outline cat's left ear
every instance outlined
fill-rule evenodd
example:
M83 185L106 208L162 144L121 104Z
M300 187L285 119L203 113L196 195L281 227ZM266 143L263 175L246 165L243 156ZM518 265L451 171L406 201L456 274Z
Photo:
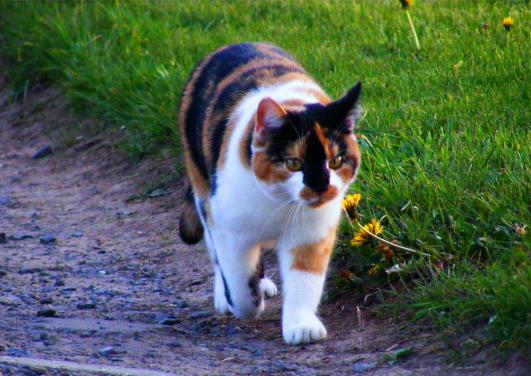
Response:
M354 86L341 98L327 105L323 110L325 113L326 122L333 127L344 127L346 131L352 131L360 117L361 112L360 97L362 84L359 82Z
M259 140L266 141L271 130L280 127L284 122L285 117L287 114L283 107L270 97L266 97L259 103L256 115L255 134Z

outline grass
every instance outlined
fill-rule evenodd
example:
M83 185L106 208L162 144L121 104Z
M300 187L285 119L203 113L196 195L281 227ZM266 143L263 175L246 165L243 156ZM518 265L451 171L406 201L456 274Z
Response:
M138 156L169 146L178 150L176 112L182 88L195 64L209 51L228 43L253 40L271 41L291 51L334 98L359 80L364 82L363 102L366 113L359 127L364 160L361 174L353 190L363 195L354 221L364 224L377 217L386 229L382 236L430 256L419 256L392 249L393 256L385 258L376 240L361 247L352 247L349 241L356 229L345 222L336 258L344 268L342 276L335 276L339 290L384 288L393 290L396 281L407 282L396 294L414 318L429 317L443 326L480 326L486 338L508 348L529 346L531 335L529 237L522 226L529 224L530 161L529 70L529 9L525 2L468 1L417 1L410 11L422 49L417 51L407 18L398 1L330 2L326 1L202 2L13 2L2 0L0 6L1 54L11 59L10 80L20 94L39 79L61 86L75 108L114 127L122 127L127 136L124 147ZM508 33L500 23L509 14L516 22ZM387 275L383 269L399 264L401 271Z

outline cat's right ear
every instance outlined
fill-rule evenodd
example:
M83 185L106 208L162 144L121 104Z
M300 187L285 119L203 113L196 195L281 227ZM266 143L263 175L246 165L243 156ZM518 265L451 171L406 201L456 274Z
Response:
M266 141L270 130L282 126L284 119L287 114L283 107L270 97L266 97L260 101L256 114L255 137L261 141Z

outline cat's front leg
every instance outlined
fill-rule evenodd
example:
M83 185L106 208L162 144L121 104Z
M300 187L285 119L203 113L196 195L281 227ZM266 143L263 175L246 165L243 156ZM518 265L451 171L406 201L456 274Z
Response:
M288 344L295 345L316 341L326 337L327 332L324 326L316 315L322 292L327 268L334 244L336 233L335 227L319 241L313 243L288 246L279 249L279 255L283 280L283 289L284 297L282 319L282 330L284 339Z
M217 261L216 269L220 272L217 275L216 286L223 285L223 290L230 310L237 318L248 319L258 317L264 308L264 292L261 285L261 271L259 266L260 256L260 247L251 240L239 233L223 230L212 230L214 247L216 251ZM219 292L216 290L216 297Z

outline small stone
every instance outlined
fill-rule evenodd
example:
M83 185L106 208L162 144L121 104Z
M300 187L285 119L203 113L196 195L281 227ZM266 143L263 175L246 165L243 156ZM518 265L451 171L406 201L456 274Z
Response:
M162 325L174 325L180 323L182 320L178 318L169 316L171 317L166 317L159 320L159 324Z
M188 287L190 287L203 284L206 281L203 279L197 279L193 281L188 284Z
M37 316L40 317L53 317L57 316L57 311L54 309L42 309L37 312Z
M32 157L32 159L38 159L43 158L53 153L53 149L51 145L47 145L37 151Z
M65 286L65 282L63 280L59 279L55 282L54 286L59 287Z
M7 294L3 296L0 296L0 305L12 306L16 306L22 303L22 300L18 297L14 295L8 294Z
M7 354L8 356L17 357L29 357L30 355L28 352L17 348L11 348L7 350Z
M178 299L172 303L172 307L173 306L180 309L184 308L188 308L189 306L187 302L185 300L181 299Z
M118 354L118 352L115 348L111 346L106 346L108 347L100 348L102 349L98 350L98 354L101 356L105 356L106 357L110 355L117 354Z
M19 232L15 232L17 233L12 234L9 236L9 240L19 241L32 238L34 237L31 235Z
M150 198L154 198L164 196L168 194L168 193L166 190L159 188L154 190L148 195Z
M7 271L6 271L2 269L0 269L0 277L6 276L7 275Z
M81 237L83 236L83 232L81 231L73 231L75 232L71 233L71 237Z
M35 267L33 268L26 268L20 269L18 273L21 274L30 274L39 273L43 270L40 268Z
M42 244L50 244L55 242L56 240L56 239L53 235L48 234L41 236L39 239Z
M11 198L8 196L0 196L0 205L3 206L8 206L11 202Z
M53 301L54 300L50 297L46 297L41 299L40 298L39 303L44 305L45 304L51 304Z
M358 362L360 363L356 363L353 367L353 372L356 373L363 373L369 370L376 368L376 364L375 363L365 362Z
M77 304L77 308L83 310L92 309L96 308L96 304L92 303L79 303L81 304Z
M191 318L196 319L209 317L210 316L210 312L208 311L198 311L191 314Z
M96 330L83 330L78 333L80 337L85 338L93 337L97 332Z
M4 244L7 243L7 238L5 233L0 233L0 244Z
M173 341L168 344L169 346L174 348L181 347L182 347L182 344L177 340L175 340Z

